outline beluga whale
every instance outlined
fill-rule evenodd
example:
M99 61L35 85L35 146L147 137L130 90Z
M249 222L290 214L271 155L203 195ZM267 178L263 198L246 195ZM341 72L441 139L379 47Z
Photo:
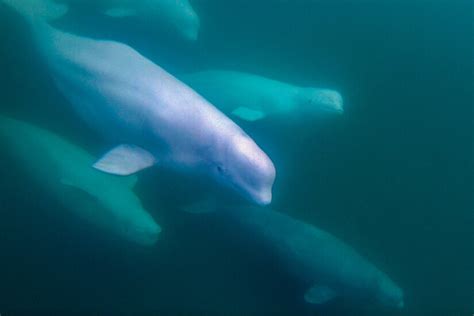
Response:
M289 115L312 116L324 113L343 113L343 99L339 92L331 89L308 87L301 87L253 74L236 71L211 69L203 71L183 74L178 77L182 80L228 115L233 115L243 120L254 122L276 114Z
M0 141L2 145L2 153L14 159L16 163L31 176L31 180L38 183L67 209L76 216L93 225L99 230L129 241L142 245L149 246L155 244L161 231L160 227L143 207L139 199L133 191L137 176L121 177L107 174L90 167L94 160L92 156L84 150L53 133L27 123L6 117L0 116Z
M337 298L344 298L355 303L375 303L385 307L404 308L404 294L402 289L388 276L351 247L331 234L315 226L293 218L279 211L253 206L235 206L223 205L201 210L192 213L209 213L204 221L207 225L212 219L214 227L221 228L217 232L220 238L230 238L234 239L232 243L258 254L271 258L272 262L282 274L288 276L288 280L297 284L296 288L302 302L315 307L325 304ZM197 203L195 207L203 207Z
M165 28L177 34L186 40L192 41L196 41L198 37L200 25L200 19L188 0L55 0L58 2L64 3L73 10L75 6L88 13L96 11L101 12L107 16L119 18L122 17L137 17L147 21L147 24L155 24Z
M30 10L30 6L21 5L15 0L7 0L9 4L25 15L31 23L37 45L57 86L81 118L114 146L92 165L98 170L117 175L131 175L154 165L209 176L217 182L239 193L250 201L260 205L270 204L272 197L272 187L277 173L271 160L257 144L235 123L196 92L129 46L115 41L93 39L72 34L55 28Z

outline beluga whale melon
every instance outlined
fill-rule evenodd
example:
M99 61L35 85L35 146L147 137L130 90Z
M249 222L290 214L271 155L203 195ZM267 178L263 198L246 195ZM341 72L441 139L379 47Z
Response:
M62 31L53 27L30 11L30 7L14 6L31 21L37 45L48 66L52 77L60 90L81 118L104 137L113 147L93 165L99 170L117 175L129 175L154 165L205 175L234 190L255 203L262 205L270 204L272 197L272 188L276 173L273 163L260 147L235 123L193 90L129 46L115 41L91 39ZM18 4L10 0L12 5Z
M152 245L156 243L161 230L160 226L155 222L150 214L143 208L139 199L133 192L133 187L136 181L136 176L124 177L119 177L100 172L90 166L94 159L89 153L48 131L20 121L0 116L0 141L3 153L7 152L32 178L62 203L64 207L78 217L104 231L130 241L143 245Z
M224 112L229 115L233 115L247 121L257 121L276 114L311 116L326 112L331 113L343 113L343 99L339 92L324 88L300 87L253 74L226 70L207 70L199 72L182 74L180 78Z

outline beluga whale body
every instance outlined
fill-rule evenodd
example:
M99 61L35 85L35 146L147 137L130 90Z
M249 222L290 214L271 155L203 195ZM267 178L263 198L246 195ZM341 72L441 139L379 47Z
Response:
M251 201L261 205L270 204L272 197L272 188L276 172L272 161L246 133L231 120L197 93L130 47L115 41L91 39L71 34L54 28L31 12L28 6L18 6L17 0L7 0L10 4L29 18L32 24L37 44L59 89L70 102L76 112L94 129L116 146L94 164L95 168L116 175L129 175L156 164L162 166L189 172L202 173L240 193Z
M231 114L247 121L257 121L266 117L278 114L312 116L322 112L337 113L343 113L343 100L339 92L330 89L307 87L300 87L253 74L235 71L219 70L207 70L199 72L183 74L179 77L182 80L222 110L226 114Z
M155 24L173 31L186 40L193 41L197 40L200 26L200 22L199 17L191 5L188 0L57 0L57 2L64 3L72 7L79 7L87 12L99 11L110 17L126 17L135 16L147 21L147 24Z
M238 241L237 245L244 247L254 253L259 253L268 256L276 266L302 289L301 298L308 304L316 306L326 303L338 297L343 297L355 302L358 301L368 303L374 302L389 307L403 308L404 304L404 298L403 291L384 273L348 245L329 233L314 226L293 218L280 212L259 207L245 206L219 206L215 209L201 210L193 213L209 213L210 218L204 221L214 220L214 227L219 227L224 233L219 230L220 238L225 234Z
M7 153L38 183L62 203L65 208L84 220L107 232L127 240L143 245L153 245L157 240L161 229L149 213L144 210L139 199L133 192L133 187L136 181L136 176L120 177L107 174L90 167L94 159L89 153L50 132L23 122L0 116L0 138L3 153Z

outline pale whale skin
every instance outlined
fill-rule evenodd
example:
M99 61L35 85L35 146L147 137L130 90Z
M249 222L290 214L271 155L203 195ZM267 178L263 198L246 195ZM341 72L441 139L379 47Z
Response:
M0 141L2 145L2 152L7 152L30 176L63 204L66 209L100 229L119 237L143 245L152 245L157 241L161 228L143 208L139 199L131 190L136 180L134 176L128 177L119 177L103 173L91 167L94 158L82 149L66 141L54 134L26 123L0 116Z
M157 163L162 166L202 173L235 190L253 202L263 205L271 202L272 196L271 192L276 172L273 164L269 158L241 128L194 91L128 46L117 42L85 38L58 30L43 22L33 22L38 45L60 90L70 102L82 119L114 145L131 144L118 147L95 164L99 169L116 174L130 174Z
M343 113L343 101L341 96L337 91L328 89L307 87L300 87L249 73L223 70L207 70L201 72L182 74L180 78L227 114L231 113L245 120L255 121L265 117L280 114L313 115L324 112Z
M403 292L390 278L361 256L352 248L327 232L278 212L267 208L249 207L221 207L211 214L224 230L235 232L234 238L241 238L252 243L246 246L257 252L271 253L287 273L306 287L304 296L306 303L322 304L337 296L346 297L352 300L360 300L365 302L373 300L385 306L400 308L404 306Z

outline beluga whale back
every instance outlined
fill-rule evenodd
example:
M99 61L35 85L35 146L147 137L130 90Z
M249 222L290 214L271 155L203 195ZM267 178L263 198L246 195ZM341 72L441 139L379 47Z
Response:
M272 197L272 188L276 173L273 163L258 145L235 123L193 90L127 45L115 41L91 39L65 32L55 28L32 14L30 7L14 6L32 22L37 44L55 82L60 90L83 120L115 146L93 165L96 169L116 175L129 175L156 164L165 167L204 174L233 189L253 202L262 205L270 204ZM7 0L15 5L15 0Z

